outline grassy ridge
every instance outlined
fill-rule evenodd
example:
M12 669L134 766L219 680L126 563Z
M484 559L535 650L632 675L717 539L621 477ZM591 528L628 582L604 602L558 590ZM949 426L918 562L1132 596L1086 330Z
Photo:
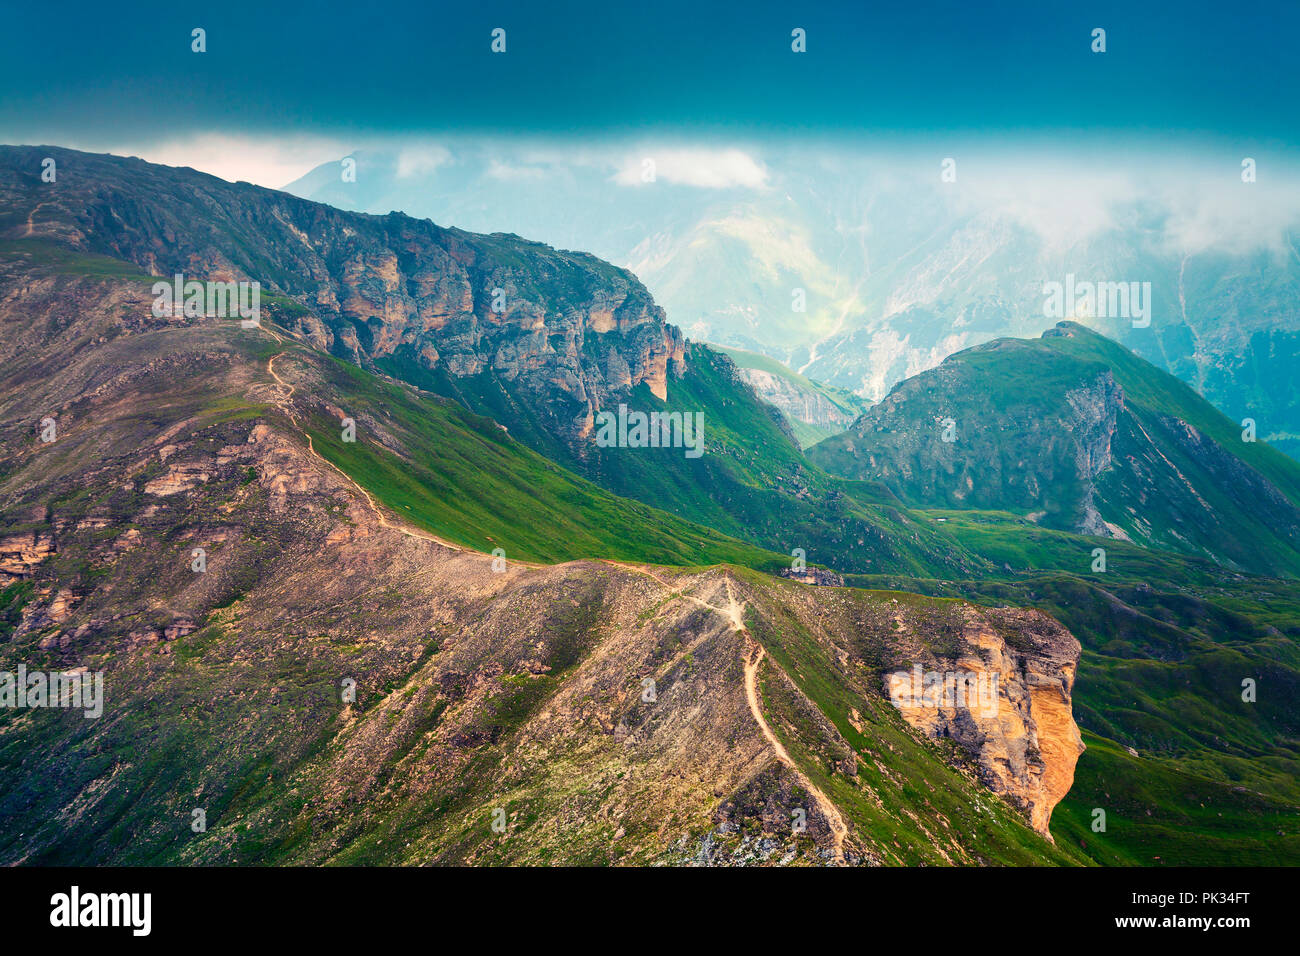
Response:
M402 455L379 443L359 424L356 443L344 443L337 423L318 413L306 427L319 453L362 485L382 504L431 532L482 551L503 548L509 558L551 562L593 557L689 566L729 562L769 570L786 563L777 555L635 501L620 498L569 472L512 439L493 421L466 411L458 405L381 380L341 361L311 356L331 392L360 424L369 416L399 440Z

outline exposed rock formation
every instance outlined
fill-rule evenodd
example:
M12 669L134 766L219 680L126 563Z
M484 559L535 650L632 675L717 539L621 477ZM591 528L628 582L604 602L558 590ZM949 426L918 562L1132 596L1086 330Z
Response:
M55 551L54 535L50 531L37 530L6 535L0 539L0 581L30 577L37 566Z
M296 303L279 302L282 318L316 346L360 364L408 362L430 376L474 380L467 388L480 388L485 377L549 419L549 431L575 449L590 435L594 414L640 383L663 400L669 379L685 370L684 340L634 275L587 254L562 251L509 234L478 235L393 213L383 217L351 213L244 183L232 184L195 171L52 148L0 148L0 204L12 209L36 209L32 234L132 262L163 278L259 281L267 307L276 302L267 293L292 296ZM41 157L57 156L62 172L55 195L40 180ZM167 194L165 205L152 199Z
M990 610L981 618L967 610L961 633L962 651L955 657L938 658L921 653L914 669L890 672L885 678L885 689L909 723L933 739L950 739L975 758L989 787L1024 809L1034 829L1051 839L1048 827L1053 808L1069 791L1083 743L1071 710L1071 695L1081 649L1079 643L1053 619L1039 612L1023 610ZM998 628L1014 621L1021 637L1032 635L1032 644L1018 650L1010 646ZM963 694L944 693L943 679L971 682ZM916 679L921 674L938 678L937 684L926 684Z
M782 576L805 584L828 587L844 587L844 579L842 575L829 569L813 567L808 567L801 570L787 568L780 571Z

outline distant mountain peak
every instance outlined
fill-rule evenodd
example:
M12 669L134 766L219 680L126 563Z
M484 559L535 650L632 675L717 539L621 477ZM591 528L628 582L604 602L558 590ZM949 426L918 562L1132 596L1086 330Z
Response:
M1064 320L1037 339L1000 338L954 354L938 366L902 382L848 430L811 448L808 457L834 474L881 481L906 502L921 507L1003 510L1029 515L1049 527L1121 539L1206 557L1228 567L1275 574L1300 574L1300 466L1263 443L1243 440L1242 430L1179 381L1080 323Z

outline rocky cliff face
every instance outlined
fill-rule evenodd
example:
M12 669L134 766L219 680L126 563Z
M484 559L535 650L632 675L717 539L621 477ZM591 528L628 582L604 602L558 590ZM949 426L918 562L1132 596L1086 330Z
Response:
M885 679L885 688L909 724L935 740L952 740L976 762L988 786L1024 810L1035 829L1050 839L1049 825L1052 810L1072 787L1076 761L1085 748L1071 710L1071 695L1081 649L1079 643L1053 619L1039 612L1018 610L989 610L982 617L967 613L962 623L959 652L942 660L915 647L914 669L890 672ZM1032 643L1009 646L1004 625L1014 623L1020 639L1032 634ZM962 680L965 693L945 693L942 678L947 676L954 684ZM926 674L941 679L927 686Z
M815 390L801 387L789 379L761 369L741 368L741 375L754 389L761 398L777 407L791 419L834 432L842 430L852 423L853 417Z
M290 296L303 308L292 310L291 325L319 348L366 366L397 357L436 377L490 379L518 402L543 410L553 435L575 448L591 433L594 413L642 383L663 399L669 379L684 372L684 340L634 275L586 254L565 252L511 235L477 235L392 213L384 217L354 214L247 184L231 184L194 171L54 148L0 147L0 206L10 213L0 223L0 238L40 238L129 261L160 277L260 281L264 292ZM57 183L40 182L41 159L49 155L58 161Z

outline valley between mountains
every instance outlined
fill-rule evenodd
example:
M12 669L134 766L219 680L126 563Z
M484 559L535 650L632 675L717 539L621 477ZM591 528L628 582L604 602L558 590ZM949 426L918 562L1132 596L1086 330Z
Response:
M364 216L183 170L61 150L59 191L46 196L26 149L2 148L0 196L0 668L104 671L104 716L54 709L0 711L0 858L8 863L1036 865L1293 862L1299 852L1300 638L1300 468L1265 446L1241 448L1231 421L1108 339L1068 323L1050 338L959 353L930 378L909 379L844 432L810 447L725 354L685 340L629 272L508 235L476 236L400 216ZM172 274L263 283L262 325L152 313L153 281ZM706 453L596 446L594 415L621 402L648 411L704 412ZM888 676L916 669L997 674L997 709L895 705ZM849 586L813 586L780 574L802 548L814 574ZM952 416L969 429L956 448L936 443L935 419ZM1012 372L1019 408L988 396ZM1092 571L1094 547L1107 550L1107 570ZM1242 678L1258 683L1258 700L1243 701ZM57 421L57 440L40 439L45 417ZM826 392L837 416L853 404ZM1053 359L1025 363L1021 347Z

